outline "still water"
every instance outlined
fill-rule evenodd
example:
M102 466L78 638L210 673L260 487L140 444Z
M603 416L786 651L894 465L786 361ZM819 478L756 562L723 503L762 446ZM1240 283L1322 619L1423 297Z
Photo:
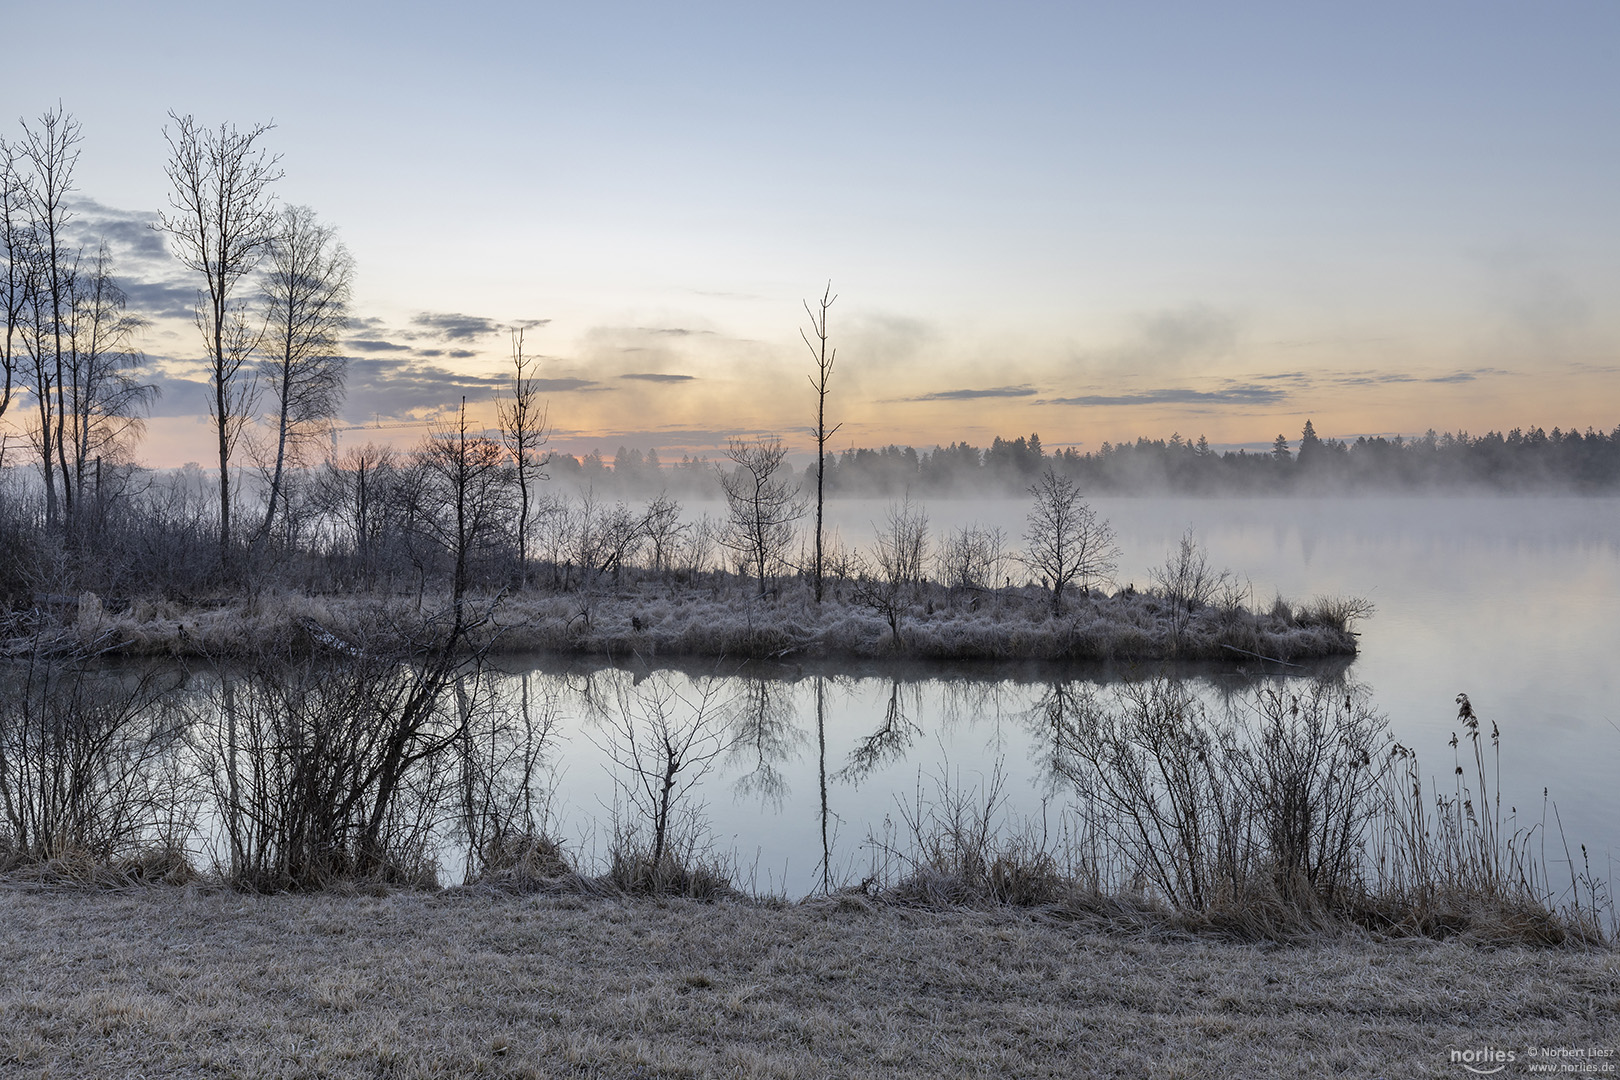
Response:
M1620 500L1564 498L1378 498L1354 499L1098 499L1092 504L1113 523L1122 552L1117 582L1142 584L1189 527L1217 565L1250 585L1256 603L1321 594L1353 594L1373 601L1377 614L1360 626L1362 650L1346 674L1369 689L1396 738L1417 751L1426 775L1451 790L1457 693L1466 691L1480 717L1501 727L1503 807L1517 806L1521 823L1540 821L1546 787L1571 846L1586 843L1595 875L1611 879L1620 847L1620 618ZM859 881L874 855L867 841L947 780L957 790L987 785L997 770L1003 775L1006 823L1058 823L1066 795L1050 776L1049 734L1038 706L1055 683L1096 683L1101 673L1021 668L971 672L935 667L841 669L791 664L734 678L719 693L743 737L689 793L687 806L701 807L713 847L732 856L755 888L800 897L821 880L823 775L834 876ZM606 823L623 799L612 758L613 743L585 701L647 679L646 671L587 671L546 661L505 658L508 686L553 700L558 718L548 779L554 830L580 855L607 849ZM1011 500L940 500L927 507L935 537L962 524L1000 526L1017 546L1026 504ZM884 501L843 500L829 505L829 520L850 545L864 546L887 509ZM1205 669L1193 675L1205 696L1217 697L1236 673ZM693 669L653 677L693 698Z

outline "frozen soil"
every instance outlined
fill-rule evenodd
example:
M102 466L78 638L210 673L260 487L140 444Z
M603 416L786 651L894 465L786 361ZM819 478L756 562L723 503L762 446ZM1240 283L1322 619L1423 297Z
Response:
M14 883L0 888L0 1071L6 1077L400 1077L481 1076L680 1077L1245 1076L1450 1077L1464 1075L1451 1050L1510 1049L1518 1058L1503 1075L1524 1074L1527 1047L1614 1048L1620 1041L1620 957L1612 950L1555 950L1425 941L1376 942L1346 934L1308 946L1255 945L1012 908L927 910L845 898L785 905L506 894L491 890L256 896L178 887L56 891Z

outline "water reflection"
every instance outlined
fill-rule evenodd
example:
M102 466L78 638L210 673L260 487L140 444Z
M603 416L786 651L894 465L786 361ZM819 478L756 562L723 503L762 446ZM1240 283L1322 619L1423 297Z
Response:
M907 686L898 679L890 679L887 700L881 723L871 732L862 736L848 754L848 761L835 775L836 780L857 786L870 775L904 758L923 728L911 718L920 712L920 685ZM908 696L912 710L907 713Z

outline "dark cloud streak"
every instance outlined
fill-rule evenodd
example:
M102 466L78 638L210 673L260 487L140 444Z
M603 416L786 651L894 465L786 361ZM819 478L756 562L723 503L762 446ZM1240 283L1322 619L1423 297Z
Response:
M990 398L1012 398L1037 396L1038 390L1028 385L975 389L966 388L934 392L903 399L908 402L971 400Z
M1215 391L1201 391L1183 388L1164 388L1117 395L1084 395L1072 397L1045 399L1041 404L1097 406L1164 405L1173 404L1202 405L1267 405L1280 403L1288 397L1288 392L1274 388L1250 385L1238 385Z
M468 341L500 332L504 328L504 324L485 317L453 313L420 312L412 320L412 325L429 334L450 341Z

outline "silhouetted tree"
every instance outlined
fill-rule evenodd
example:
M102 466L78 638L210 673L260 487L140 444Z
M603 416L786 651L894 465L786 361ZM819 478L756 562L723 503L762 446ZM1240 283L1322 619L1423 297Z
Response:
M1115 568L1119 553L1111 526L1084 502L1076 482L1071 478L1059 475L1050 465L1029 490L1035 501L1027 516L1024 560L1031 570L1043 576L1052 588L1053 615L1060 614L1063 592L1069 584L1079 582L1084 589L1092 579L1111 573Z
M826 443L842 424L828 428L826 421L826 404L829 383L837 351L828 349L827 312L836 298L830 294L830 280L816 310L812 310L807 300L804 304L816 342L801 328L801 335L817 364L817 372L809 378L817 394L817 472L815 540L813 578L815 600L819 603L823 597L824 489L825 485Z
M730 471L716 467L728 505L729 521L720 538L721 544L733 552L755 573L763 597L772 572L783 560L793 538L793 525L804 512L801 496L791 477L783 475L787 451L779 439L773 437L754 442L733 438L729 443L726 456L735 465Z
M78 274L72 284L67 359L64 371L68 465L81 508L87 501L86 490L94 481L97 500L101 497L101 464L121 463L127 455L131 438L140 432L144 412L157 395L157 387L139 380L144 357L135 346L134 336L146 325L146 320L127 311L127 297L114 278L111 257L103 242L86 271Z
M0 258L5 262L0 268L0 303L5 319L4 338L0 345L0 375L3 379L3 387L0 391L0 421L3 421L12 401L20 360L18 336L34 280L31 270L31 234L23 189L24 180L18 164L17 147L0 137ZM4 464L5 435L0 432L0 467Z
M512 475L518 490L519 504L516 528L520 578L527 574L528 542L536 484L546 478L543 470L550 457L540 451L549 440L548 410L539 397L539 388L532 374L533 358L524 355L524 326L520 325L511 329L512 382L508 393L497 405L501 435L512 462Z
M66 208L66 199L74 188L73 173L79 155L80 125L59 106L42 114L37 129L23 122L23 136L16 148L28 170L21 183L22 204L27 215L33 282L29 303L30 332L26 335L34 376L31 388L41 417L37 441L46 487L48 521L59 519L57 480L52 469L60 470L61 505L71 511L74 491L66 450L66 402L65 398L67 334L79 254L70 248L65 230L73 215Z
M282 495L288 458L301 463L303 449L320 435L319 427L336 416L343 395L346 359L339 351L339 333L347 326L353 259L332 228L318 222L312 209L290 205L282 209L268 249L269 268L262 285L265 320L262 373L274 401L270 420L275 426L275 453L264 518L255 539L261 542L269 537Z
M172 238L177 256L185 267L203 275L205 286L198 294L197 321L207 352L212 390L210 409L217 435L220 510L219 541L222 561L231 539L231 456L252 409L253 381L241 371L258 346L260 333L234 295L241 280L257 268L271 246L278 229L271 186L282 177L278 156L270 155L257 143L274 125L260 123L243 132L225 123L216 130L202 128L191 115L169 113L174 127L165 126L164 135L170 150L166 171L172 186L170 201L173 213L161 213L157 227Z
M464 398L454 426L429 438L419 452L429 483L431 513L424 521L453 561L452 592L456 623L459 628L475 556L499 541L502 522L506 519L505 482L506 453L500 442L471 431Z

